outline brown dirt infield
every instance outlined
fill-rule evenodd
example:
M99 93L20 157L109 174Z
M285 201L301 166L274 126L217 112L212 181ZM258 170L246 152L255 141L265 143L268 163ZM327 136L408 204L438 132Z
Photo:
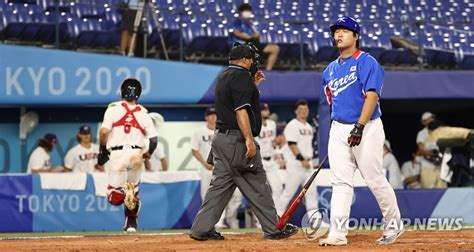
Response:
M186 234L170 235L133 235L110 237L62 238L33 239L25 240L6 240L0 241L0 251L129 251L175 251L179 250L224 251L234 250L245 251L270 251L281 250L314 251L409 251L433 251L474 250L474 229L454 231L406 231L395 244L382 246L375 243L381 232L371 231L351 231L348 237L349 245L342 247L319 247L317 241L307 241L302 232L286 240L273 241L263 240L261 234L225 234L226 241L212 241L200 242L192 240Z

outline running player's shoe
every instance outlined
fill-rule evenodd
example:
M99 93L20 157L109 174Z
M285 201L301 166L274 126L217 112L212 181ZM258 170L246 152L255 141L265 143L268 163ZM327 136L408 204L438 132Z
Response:
M137 231L137 219L136 217L132 217L126 216L125 218L125 222L124 231L128 233L133 233Z
M319 240L319 245L322 246L340 246L347 245L347 239L342 239L334 237L328 237Z
M403 229L392 235L384 235L376 241L379 245L386 245L394 243L398 238L399 237L403 234L405 230Z
M136 232L138 228L138 224L137 220L141 207L141 202L137 200L136 205L134 210L130 210L126 207L124 207L125 217L125 224L123 228L124 231L129 233L134 232Z

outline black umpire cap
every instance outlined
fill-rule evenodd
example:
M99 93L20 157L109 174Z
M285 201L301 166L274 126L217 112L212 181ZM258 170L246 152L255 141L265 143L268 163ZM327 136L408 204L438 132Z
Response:
M246 45L237 45L232 48L229 55L229 60L236 60L244 58L251 59L253 58L254 54L251 49L250 46Z

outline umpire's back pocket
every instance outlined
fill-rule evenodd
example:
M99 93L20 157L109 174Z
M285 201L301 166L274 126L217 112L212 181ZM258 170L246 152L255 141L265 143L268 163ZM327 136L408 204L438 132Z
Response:
M233 157L231 161L231 167L234 169L241 171L255 171L260 168L263 168L263 164L262 164L260 152L260 148L258 144L256 144L257 148L257 152L255 156L254 157L249 159L245 156L246 152L247 149L245 144L242 140L238 139L235 143L234 148L234 153Z

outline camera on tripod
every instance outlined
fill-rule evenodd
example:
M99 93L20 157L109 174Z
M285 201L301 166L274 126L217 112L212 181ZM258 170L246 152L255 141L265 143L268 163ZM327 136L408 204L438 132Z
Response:
M143 45L143 56L146 57L147 53L147 41L148 31L147 33L148 21L147 14L150 13L154 23L156 26L160 39L161 47L162 45L164 55L166 60L169 60L166 44L162 32L161 25L159 21L157 8L151 1L147 0L138 0L137 12L134 19L133 28L133 33L131 38L131 42L127 56L134 56L137 43L137 34L142 34L144 35L139 37L141 41L140 45L144 44ZM127 8L130 8L130 0L127 0Z

